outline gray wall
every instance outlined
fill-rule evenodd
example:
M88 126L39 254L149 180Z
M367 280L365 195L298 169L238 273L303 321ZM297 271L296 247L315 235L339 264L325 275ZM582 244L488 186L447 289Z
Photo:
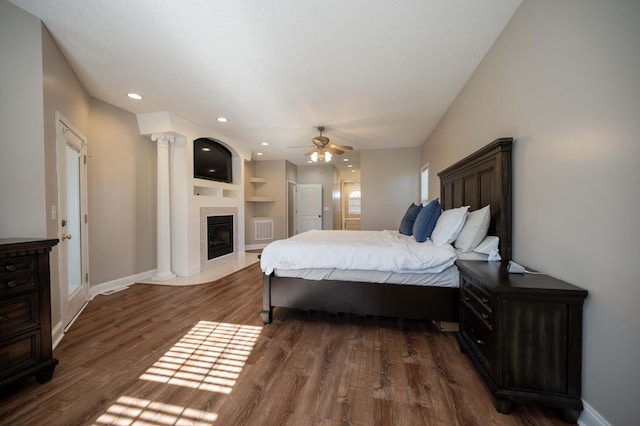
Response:
M45 170L43 120L43 86L41 24L38 19L4 0L0 0L0 105L0 127L2 135L0 162L0 237L46 237Z
M89 136L88 178L89 182L89 240L91 281L92 286L155 269L157 260L156 217L156 180L156 145L148 138L140 135L135 115L92 97L91 102L91 124Z
M513 191L514 230L513 253L516 261L551 274L588 290L584 312L583 399L611 424L622 425L637 424L640 345L639 311L637 304L640 299L638 248L640 229L636 224L640 203L639 189L640 179L640 48L640 1L526 0L493 46L423 147L422 163L430 163L430 194L439 194L438 171L496 138L504 136L515 136Z
M397 230L401 220L409 205L413 202L418 203L420 199L420 148L407 148L403 149L377 150L364 151L360 152L362 205L361 226L363 230L381 230L386 229Z

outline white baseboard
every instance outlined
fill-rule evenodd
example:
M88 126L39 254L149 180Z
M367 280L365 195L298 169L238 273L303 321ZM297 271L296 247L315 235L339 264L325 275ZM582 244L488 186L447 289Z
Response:
M55 349L61 341L64 336L64 328L62 322L58 322L52 329L52 349Z
M266 243L262 244L245 245L245 250L256 250L263 249L270 243Z
M604 419L593 407L589 405L586 401L582 400L583 404L583 410L578 420L578 424L581 426L611 426L609 422Z
M89 294L91 300L96 296L103 293L117 291L127 287L133 284L138 281L147 280L151 278L157 271L156 269L144 272L125 277L115 280L91 286Z

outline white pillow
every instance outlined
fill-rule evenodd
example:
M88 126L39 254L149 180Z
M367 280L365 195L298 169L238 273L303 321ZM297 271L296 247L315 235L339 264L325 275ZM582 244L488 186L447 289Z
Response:
M488 255L488 261L500 261L501 257L499 254L499 238L496 236L486 236L484 239L474 250L475 253L480 253Z
M474 248L480 244L487 234L491 216L489 204L483 208L468 213L463 227L454 244L456 249L458 249L464 252L471 252Z
M450 244L454 242L458 236L464 225L469 206L463 206L465 207L456 208L443 211L438 219L432 234L431 239L435 245L439 245Z

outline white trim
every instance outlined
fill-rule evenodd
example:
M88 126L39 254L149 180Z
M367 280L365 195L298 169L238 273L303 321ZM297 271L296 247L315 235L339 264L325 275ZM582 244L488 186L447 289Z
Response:
M66 333L71 327L75 321L86 307L88 305L88 301L86 301L82 306L80 309L74 316L66 326L63 331L63 333Z
M63 326L62 321L59 321L52 329L52 349L56 350L55 349L61 341L64 336Z
M80 203L81 217L80 221L81 255L81 286L73 293L78 297L82 296L84 307L90 299L90 283L88 279L90 275L89 264L89 248L88 201L88 174L86 160L88 153L88 140L60 111L56 110L55 114L56 144L56 170L57 206L58 216L56 220L56 234L61 235L63 230L60 221L60 211L66 211L66 207L62 207L66 201L62 197L62 193L66 193L66 187L61 191L61 184L67 180L62 174L61 165L63 156L62 147L68 144L67 140L75 139L74 144L74 149L78 149L82 162L80 170L80 182L81 188ZM68 292L64 249L59 246L57 259L58 267L59 296L58 304L60 311L60 320L64 323L67 319L69 307L69 297ZM80 308L74 315L75 317L84 308ZM74 138L68 138L67 133L71 134Z
M609 422L605 420L600 413L599 413L583 399L583 410L579 418L577 423L581 426L611 426Z
M105 292L110 292L122 289L131 285L136 282L150 279L158 270L154 269L152 270L136 274L96 285L90 288L90 301L96 296Z
M266 243L262 244L245 245L245 250L256 250L263 249L270 243Z

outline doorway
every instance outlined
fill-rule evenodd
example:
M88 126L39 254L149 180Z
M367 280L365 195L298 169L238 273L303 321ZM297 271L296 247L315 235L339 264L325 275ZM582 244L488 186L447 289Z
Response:
M297 183L291 180L287 180L287 237L291 237L295 235L296 228L296 224L297 196L296 198L297 190Z
M87 177L86 164L87 145L86 138L65 119L60 113L56 112L57 167L58 185L58 206L59 264L60 299L62 318L65 331L69 328L75 318L86 304L89 296L88 257Z
M341 184L342 214L342 229L347 230L361 230L361 191L360 182L352 182L342 181Z

